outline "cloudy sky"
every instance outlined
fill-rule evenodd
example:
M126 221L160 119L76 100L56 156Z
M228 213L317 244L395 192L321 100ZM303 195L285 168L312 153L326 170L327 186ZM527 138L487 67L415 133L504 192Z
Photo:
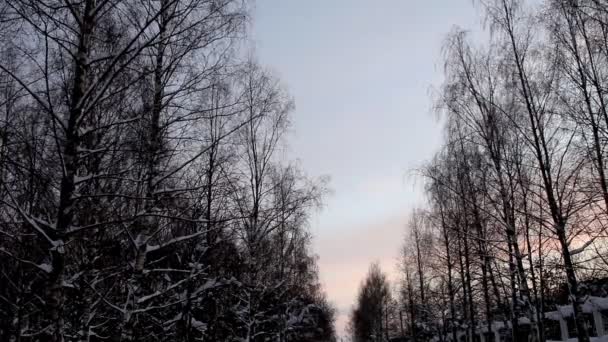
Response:
M311 229L315 235L314 248L319 257L321 279L329 298L339 309L338 330L341 334L359 285L372 261L379 261L386 272L393 275L400 244L403 238L404 223L411 208L422 201L420 182L410 171L430 158L438 146L441 136L440 128L431 111L431 94L441 82L441 46L447 33L455 26L470 29L480 26L480 19L470 0L257 0L253 26L253 38L260 61L271 68L283 81L296 101L293 132L289 140L290 157L299 159L304 169L312 176L330 175L333 194L327 198L325 209L313 219Z

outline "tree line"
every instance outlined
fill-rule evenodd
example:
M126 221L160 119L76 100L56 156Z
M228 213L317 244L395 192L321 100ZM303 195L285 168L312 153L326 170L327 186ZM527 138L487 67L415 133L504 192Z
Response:
M593 331L582 310L585 299L596 291L590 284L605 279L608 271L606 232L608 220L608 179L606 173L608 136L608 2L596 0L549 0L538 2L511 0L484 0L475 2L482 14L485 29L482 39L472 40L466 31L456 28L446 38L443 51L444 81L434 96L434 104L444 131L443 144L431 160L417 171L424 180L425 203L411 213L400 258L399 279L381 316L384 338L359 324L356 311L363 307L369 280L363 284L350 324L357 341L383 341L389 338L406 336L413 341L427 341L432 337L455 341L459 332L465 332L466 341L476 341L475 331L496 331L497 321L512 341L520 341L527 332L536 342L549 339L550 328L543 314L559 305L573 304L573 333L581 341L589 341Z
M284 159L283 153L294 102L277 78L244 51L251 14L248 2L237 0L0 0L0 341L332 341L334 311L320 288L316 260L310 249L309 216L320 206L327 189L326 179L308 177L298 163Z

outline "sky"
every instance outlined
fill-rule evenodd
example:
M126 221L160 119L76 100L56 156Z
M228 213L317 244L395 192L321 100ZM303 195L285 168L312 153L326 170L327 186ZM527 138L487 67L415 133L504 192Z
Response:
M319 257L320 278L329 300L338 308L337 331L342 334L359 286L372 262L378 261L386 273L394 279L399 248L404 238L406 218L413 207L424 204L421 179L416 176L414 170L430 159L439 146L442 134L440 126L432 110L432 94L440 86L442 78L441 47L447 34L456 26L466 29L474 29L480 26L479 12L469 0L258 0L254 7L252 40L257 58L281 79L296 103L288 145L289 157L298 160L311 177L329 176L332 193L325 200L325 207L311 219L311 230L314 235L313 250Z

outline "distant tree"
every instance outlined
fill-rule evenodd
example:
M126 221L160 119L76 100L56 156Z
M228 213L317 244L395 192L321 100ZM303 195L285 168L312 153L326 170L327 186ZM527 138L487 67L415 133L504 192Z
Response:
M351 320L350 324L352 332L353 338L356 342L373 342L388 341L389 337L389 322L388 318L391 305L391 299L390 286L386 276L381 270L377 262L371 265L366 278L361 285L357 299L356 306L351 314Z

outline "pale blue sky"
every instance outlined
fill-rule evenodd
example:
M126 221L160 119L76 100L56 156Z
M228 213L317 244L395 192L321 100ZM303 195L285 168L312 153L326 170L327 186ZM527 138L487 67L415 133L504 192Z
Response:
M419 188L408 172L430 158L438 146L441 136L440 128L431 112L431 91L441 83L441 46L446 35L455 25L468 29L479 27L479 15L469 0L257 0L254 15L253 38L259 60L274 70L288 88L296 103L293 119L294 132L289 140L290 157L300 159L303 167L311 176L329 175L334 194L327 198L325 210L312 221L312 230L315 235L314 250L318 253L321 277L330 298L341 311L338 326L341 334L347 312L354 299L359 282L371 262L379 259L387 272L392 272L402 235L404 221L410 208L422 200Z

